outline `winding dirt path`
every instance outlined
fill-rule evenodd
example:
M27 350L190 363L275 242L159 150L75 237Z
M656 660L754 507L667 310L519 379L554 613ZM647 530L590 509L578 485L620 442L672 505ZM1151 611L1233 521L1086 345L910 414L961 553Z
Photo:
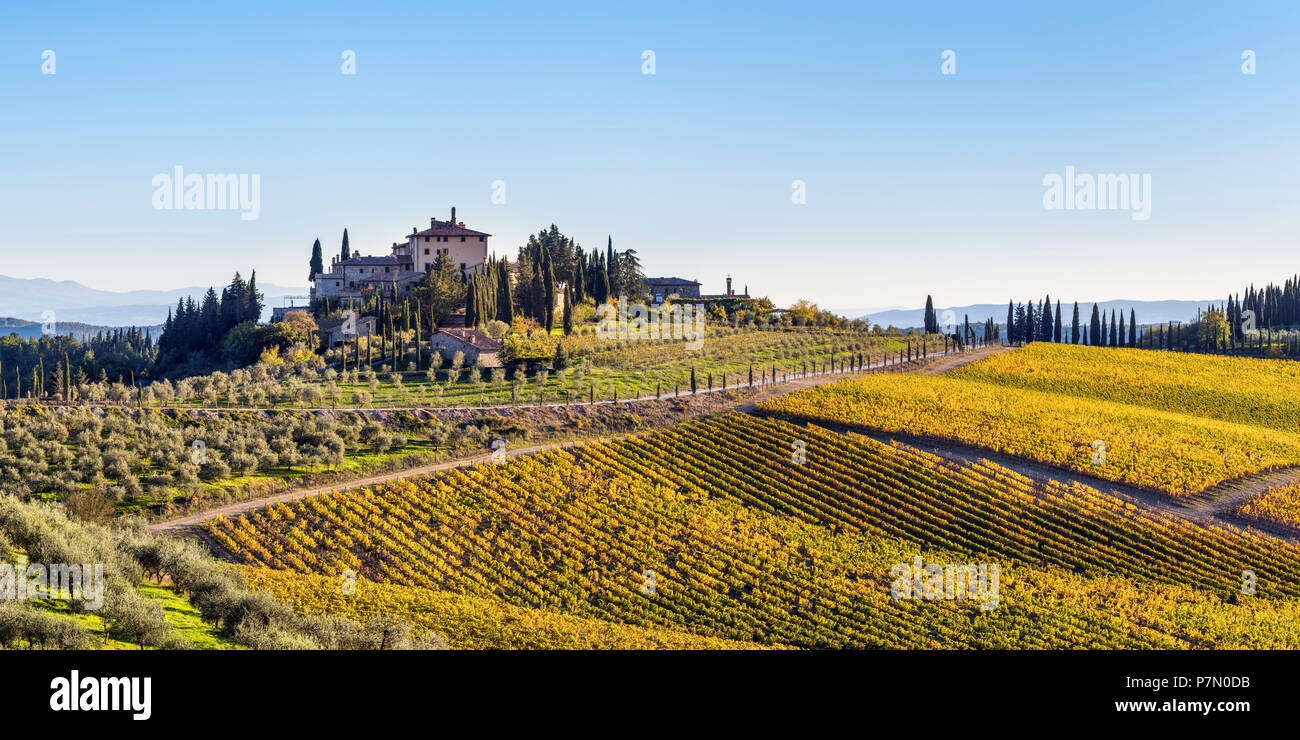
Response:
M1209 524L1300 543L1300 535L1282 527L1241 519L1233 513L1240 504L1275 486L1300 480L1300 466L1256 473L1227 482L1181 501L1163 494L974 446L820 422L813 425L838 432L868 437L884 443L899 441L956 463L967 464L986 459L1035 480L1082 484L1131 504L1148 513L1171 516L1202 524ZM491 454L482 454L323 486L298 489L226 505L147 526L149 532L178 535L193 531L202 523L220 517L231 517L276 504L316 495L377 485L395 480L491 462ZM759 393L731 409L743 413L755 413L758 402L800 390L842 380L857 374L836 372L769 384ZM930 360L923 364L903 364L898 371L926 374L943 373L1011 348L996 346ZM578 445L580 441L568 440L522 447L504 452L507 458ZM882 370L878 364L867 369Z
M146 531L162 534L179 535L193 530L204 522L220 517L228 518L276 504L331 492L372 486L399 479L491 462L491 453L458 459L322 486L290 490L267 496L229 504L146 526ZM756 402L806 388L846 379L859 373L841 372L822 372L793 380L770 383L758 394L733 410L752 412ZM901 371L911 372L939 367L949 370L1006 348L990 347L961 354L944 355L937 359L899 365ZM567 440L530 446L504 451L507 458L576 445L579 441ZM866 370L890 369L896 366L892 363L885 365L873 363ZM516 408L529 408L562 406L566 404L533 404ZM656 400L654 396L649 398L620 400L616 403ZM746 387L746 384L732 384L730 388ZM597 405L614 401L597 401ZM489 410L502 407L482 407Z

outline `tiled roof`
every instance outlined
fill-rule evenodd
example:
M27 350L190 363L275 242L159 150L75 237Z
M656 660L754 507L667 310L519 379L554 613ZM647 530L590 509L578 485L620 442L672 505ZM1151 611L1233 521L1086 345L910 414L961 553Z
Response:
M391 256L367 256L355 257L340 261L334 264L345 266L395 266L399 264L398 258ZM409 259L405 262L409 263Z
M461 328L449 328L439 330L436 334L447 334L482 351L494 352L501 350L501 343L481 332L473 329Z
M454 224L448 221L436 221L435 219L427 230L413 232L410 236L422 237L425 236L436 236L440 237L451 236L491 236L490 234L466 228L458 224Z

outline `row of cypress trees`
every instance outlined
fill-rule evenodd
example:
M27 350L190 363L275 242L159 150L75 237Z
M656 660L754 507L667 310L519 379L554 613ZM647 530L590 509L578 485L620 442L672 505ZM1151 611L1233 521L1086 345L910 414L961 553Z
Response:
M1079 306L1075 301L1068 335L1062 322L1061 304L1058 299L1053 309L1050 293L1036 305L1032 300L1024 304L1008 303L1007 326L1007 341L1013 343L1026 343L1035 341L1117 347L1138 346L1138 329L1134 310L1130 309L1127 325L1123 315L1112 309L1108 318L1094 302L1091 318L1087 326L1081 322Z

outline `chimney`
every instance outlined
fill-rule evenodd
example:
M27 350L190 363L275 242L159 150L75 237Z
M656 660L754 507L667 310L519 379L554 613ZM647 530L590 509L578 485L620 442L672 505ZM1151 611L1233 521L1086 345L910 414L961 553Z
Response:
M452 206L451 210L451 214L450 223L454 226L456 223L456 208Z
M354 250L353 255L353 259L359 259L360 255L359 254L359 250Z
M732 278L728 275L726 279L726 295L730 296L733 295L732 284Z
M432 228L436 223L436 218L432 217L431 216L430 223L430 227Z

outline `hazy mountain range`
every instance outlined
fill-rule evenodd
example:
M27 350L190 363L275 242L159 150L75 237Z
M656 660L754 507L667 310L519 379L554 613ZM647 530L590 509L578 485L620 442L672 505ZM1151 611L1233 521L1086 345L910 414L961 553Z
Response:
M140 290L121 292L94 289L73 281L58 281L41 278L23 279L0 275L0 317L10 317L38 322L46 321L45 311L52 311L56 322L82 323L96 326L152 326L162 324L179 299L192 297L198 302L207 290L207 286L197 286L167 290ZM271 308L281 305L285 296L306 296L309 290L304 287L289 287L259 282L257 287L264 295L264 320L269 318ZM214 286L219 294L222 286Z
M1142 325L1195 319L1198 309L1202 310L1211 304L1218 305L1222 299L1146 301L1122 300L1097 301L1098 308L1108 314L1113 310L1124 314L1126 322L1131 309L1135 314L1138 324ZM854 318L860 318L885 327L892 325L902 329L922 326L924 322L924 307L912 309L895 308L862 314L853 309L834 312ZM972 324L981 323L991 316L998 323L1005 324L1007 315L1007 303L945 307L935 306L941 324L946 323L943 312L950 311L957 324L967 316ZM1079 301L1081 321L1086 323L1090 319L1093 301ZM1062 318L1067 327L1072 318L1073 302L1061 301Z
M0 338L13 333L24 339L36 338L48 333L60 336L72 336L82 341L101 332L107 333L118 327L113 327L102 325L93 325L79 322L55 321L51 332L46 332L47 326L39 321L32 321L3 316L0 320ZM148 331L155 339L162 334L162 325L145 325L135 324L138 328Z

